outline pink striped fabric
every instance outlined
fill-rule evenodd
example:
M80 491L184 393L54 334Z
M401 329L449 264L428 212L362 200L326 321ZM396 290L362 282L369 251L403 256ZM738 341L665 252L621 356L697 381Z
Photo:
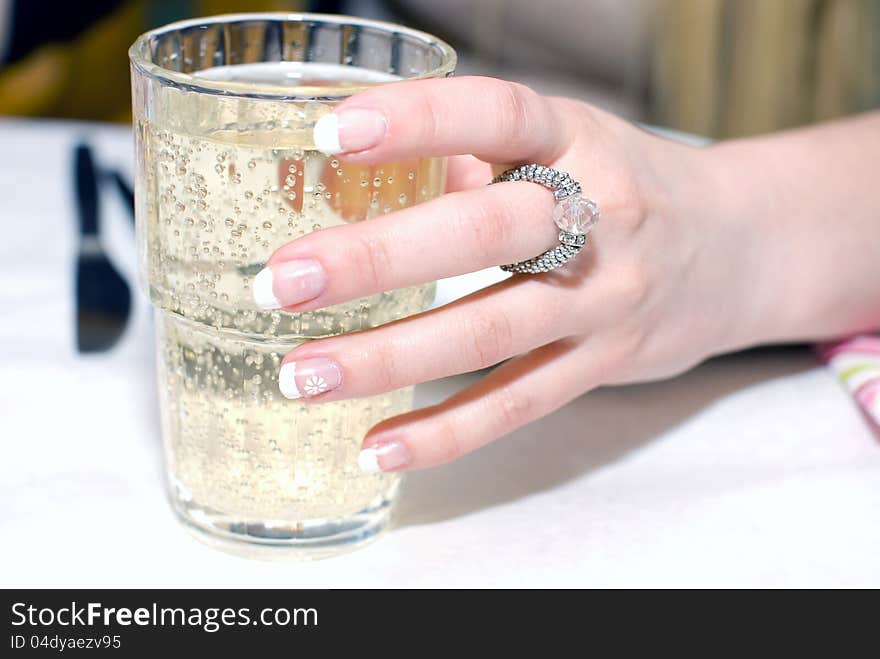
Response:
M831 368L842 384L852 395L870 425L880 439L880 334L869 334L817 346L817 351L824 362Z

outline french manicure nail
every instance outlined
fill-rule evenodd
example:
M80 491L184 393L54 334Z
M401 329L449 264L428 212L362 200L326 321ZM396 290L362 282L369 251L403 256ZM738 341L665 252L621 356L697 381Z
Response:
M326 281L325 274L320 264L315 259L297 259L276 263L261 270L254 279L252 292L255 303L262 309L277 309L307 301L316 297L323 291Z
M358 464L361 470L366 473L376 473L382 471L393 471L409 464L411 457L407 447L402 441L395 440L380 444L363 449L358 456Z
M342 384L342 374L340 366L332 360L321 356L283 364L279 371L278 382L281 393L288 399L295 399L303 397L312 397L337 388Z
M316 148L323 153L329 155L343 153L349 153L366 150L377 145L385 136L387 125L383 114L374 110L354 108L340 110L323 116L316 123L313 130L313 137Z

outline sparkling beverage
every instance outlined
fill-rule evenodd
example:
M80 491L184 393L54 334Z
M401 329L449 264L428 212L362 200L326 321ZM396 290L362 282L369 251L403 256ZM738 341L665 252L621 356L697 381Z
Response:
M378 165L352 165L316 152L311 136L315 121L333 108L330 102L196 95L189 90L167 87L146 100L135 79L136 138L138 157L138 225L141 267L155 311L161 409L172 504L187 524L222 546L224 538L260 545L282 545L337 552L339 544L356 542L384 524L399 481L395 474L362 474L356 460L364 434L374 423L412 408L412 388L367 398L316 405L287 400L279 393L277 375L282 357L297 344L321 337L369 328L425 309L433 299L433 284L391 291L312 312L296 314L258 309L252 298L253 279L276 248L308 233L336 225L362 221L436 197L444 185L444 162L439 159L416 159ZM213 67L193 73L195 79L257 86L290 87L300 96L388 82L393 76L350 66L291 62L272 62ZM151 112L138 113L138 101L151 104Z

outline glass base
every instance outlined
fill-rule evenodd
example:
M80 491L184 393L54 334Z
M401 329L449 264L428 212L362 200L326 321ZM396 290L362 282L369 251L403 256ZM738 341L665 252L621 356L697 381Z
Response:
M198 540L216 549L242 557L264 560L316 560L327 558L358 549L375 540L390 524L393 498L382 498L361 511L339 518L311 519L303 521L250 520L237 518L198 505L172 488L170 500L173 509L188 531Z

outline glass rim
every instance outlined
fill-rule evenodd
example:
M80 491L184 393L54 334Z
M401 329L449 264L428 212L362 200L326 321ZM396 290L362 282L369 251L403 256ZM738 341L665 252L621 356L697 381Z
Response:
M306 87L262 84L258 85L233 81L216 81L168 69L152 61L149 51L149 40L177 30L194 27L248 21L314 22L318 23L366 27L407 36L439 50L442 62L436 67L424 73L401 78L404 80L413 80L446 77L453 72L457 62L457 52L446 42L426 32L389 22L346 15L292 12L245 12L182 20L167 24L141 34L127 51L132 67L146 76L164 81L193 92L209 94L278 100L310 100L344 98L374 85L350 86L336 90L322 87L319 95L296 93Z

